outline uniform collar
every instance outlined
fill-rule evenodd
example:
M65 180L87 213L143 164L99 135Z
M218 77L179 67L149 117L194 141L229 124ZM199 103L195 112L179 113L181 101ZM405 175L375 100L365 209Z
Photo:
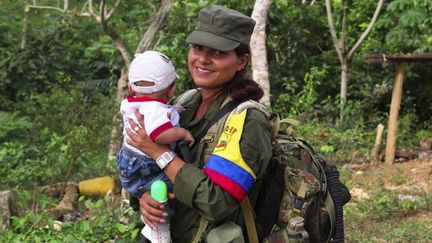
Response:
M190 126L194 126L198 123L204 119L208 121L212 119L212 118L215 114L221 107L228 95L225 93L220 94L211 104L205 114L203 118L199 120L194 120L195 115L197 111L202 100L201 92L199 91L194 95L184 104L183 105L186 110L185 111L181 113L181 123L186 124Z
M211 120L224 103L228 95L226 93L222 93L212 102L205 114L204 117L207 120Z

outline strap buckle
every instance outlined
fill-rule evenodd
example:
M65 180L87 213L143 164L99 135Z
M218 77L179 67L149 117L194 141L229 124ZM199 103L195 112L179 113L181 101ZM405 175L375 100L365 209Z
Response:
M296 217L290 219L288 223L287 229L288 235L292 236L294 238L307 240L309 239L309 235L307 231L305 230L304 226L305 226L304 222L304 218L300 216L296 216Z
M303 206L305 201L304 200L304 199L297 197L294 200L294 205L295 209L299 210L300 212Z

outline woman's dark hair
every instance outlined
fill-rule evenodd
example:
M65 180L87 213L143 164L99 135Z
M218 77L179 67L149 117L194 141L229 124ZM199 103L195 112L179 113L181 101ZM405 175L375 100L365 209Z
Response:
M247 71L246 67L241 70L236 72L231 82L224 88L222 92L226 92L235 100L243 101L250 99L257 101L263 97L264 92L258 83L251 79L247 77ZM250 54L250 48L246 45L242 44L234 50L238 56L242 56L246 54Z

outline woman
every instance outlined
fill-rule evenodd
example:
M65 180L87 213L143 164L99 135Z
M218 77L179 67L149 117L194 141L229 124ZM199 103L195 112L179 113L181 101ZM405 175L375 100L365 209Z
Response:
M244 228L243 218L239 204L247 196L253 206L256 202L263 175L271 158L271 129L265 114L257 109L247 109L243 114L241 127L229 130L228 114L223 118L227 121L224 134L208 133L190 149L195 158L193 164L186 163L167 148L152 142L143 129L139 129L132 121L131 126L137 133L129 131L130 143L157 161L160 167L174 184L173 192L179 204L171 221L171 235L174 242L191 242L197 231L201 218L208 220L209 224L208 230L230 221ZM181 114L181 126L189 130L195 137L203 130L218 110L229 100L236 100L240 102L248 100L258 100L263 96L263 91L256 82L246 78L246 69L250 56L249 42L255 23L251 18L236 11L220 6L212 5L200 10L197 28L185 39L190 45L188 56L188 67L194 83L200 89L183 104L186 110ZM146 192L140 199L140 209L145 223L153 227L158 223L163 222L166 215L162 205L152 199ZM230 147L239 153L231 153Z

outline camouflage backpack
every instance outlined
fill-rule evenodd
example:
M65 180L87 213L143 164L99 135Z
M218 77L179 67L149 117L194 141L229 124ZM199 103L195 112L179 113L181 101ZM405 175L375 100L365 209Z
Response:
M342 206L350 200L350 194L347 188L339 179L339 174L336 167L329 164L318 155L306 141L298 139L279 131L279 121L277 117L275 129L279 133L275 134L274 155L263 184L266 188L261 189L260 198L255 209L257 217L257 230L260 226L265 235L269 235L263 241L268 243L279 242L344 242L343 213ZM276 222L270 230L268 222ZM282 188L281 192L276 192L278 187Z

